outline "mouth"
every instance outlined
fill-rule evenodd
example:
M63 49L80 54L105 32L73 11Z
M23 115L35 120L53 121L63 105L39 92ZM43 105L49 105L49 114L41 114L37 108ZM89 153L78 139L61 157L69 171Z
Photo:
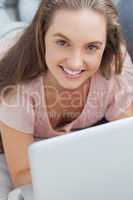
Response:
M59 65L60 68L67 77L72 78L79 78L84 71L87 71L84 69L74 70L66 68L61 65Z

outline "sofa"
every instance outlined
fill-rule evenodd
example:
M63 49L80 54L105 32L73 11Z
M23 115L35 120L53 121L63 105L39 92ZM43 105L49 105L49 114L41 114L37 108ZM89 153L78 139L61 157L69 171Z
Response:
M123 33L126 40L127 44L128 51L132 59L133 62L133 0L114 0L115 4L116 3L119 14L119 20L121 25L123 29Z

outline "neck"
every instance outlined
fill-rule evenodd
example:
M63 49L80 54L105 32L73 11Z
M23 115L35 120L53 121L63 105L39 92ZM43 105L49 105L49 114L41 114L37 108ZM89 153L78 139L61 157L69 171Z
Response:
M50 91L54 91L59 94L63 93L72 94L76 92L81 92L87 89L84 88L88 88L89 84L88 84L89 82L87 81L82 85L78 88L73 90L64 88L59 84L55 78L51 73L49 70L44 76L44 85L47 90L48 88L52 90Z

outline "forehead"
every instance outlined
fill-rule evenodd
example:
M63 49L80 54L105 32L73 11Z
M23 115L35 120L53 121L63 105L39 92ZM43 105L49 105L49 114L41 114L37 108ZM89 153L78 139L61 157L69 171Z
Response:
M53 19L49 28L47 32L52 35L56 34L57 33L61 33L73 40L76 39L80 40L81 38L88 39L97 39L101 40L105 39L106 35L106 21L105 16L95 11L88 9L82 9L80 10L60 10L55 12Z

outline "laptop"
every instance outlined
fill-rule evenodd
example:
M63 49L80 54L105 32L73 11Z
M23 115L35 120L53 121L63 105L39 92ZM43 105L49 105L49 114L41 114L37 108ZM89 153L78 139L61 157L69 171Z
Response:
M59 136L49 139L36 142L29 147L29 154L33 186L33 190L34 200L133 200L133 117L120 120L97 126L73 132L67 135Z

